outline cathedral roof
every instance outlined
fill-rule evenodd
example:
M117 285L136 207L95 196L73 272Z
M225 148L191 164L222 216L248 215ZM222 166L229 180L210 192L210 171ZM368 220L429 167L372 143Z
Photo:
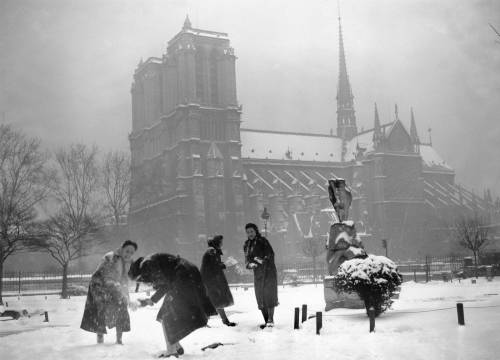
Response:
M315 134L285 132L241 129L242 158L259 159L286 160L315 161L326 162L341 162L342 142L340 138L334 136Z
M453 171L453 169L445 162L431 145L426 144L422 144L419 146L420 150L420 154L422 158L424 165L432 169L436 169L440 168L446 170Z

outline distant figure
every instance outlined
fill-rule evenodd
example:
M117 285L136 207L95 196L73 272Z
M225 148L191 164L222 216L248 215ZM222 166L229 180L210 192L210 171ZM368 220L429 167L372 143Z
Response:
M254 286L258 307L261 311L265 321L261 328L270 327L274 327L274 308L278 305L277 286L277 272L274 260L274 252L268 240L260 234L256 225L252 223L248 223L245 227L248 238L244 245L246 267L253 270L254 274Z
M231 327L237 325L233 322L230 322L225 312L224 308L234 304L233 298L225 275L223 270L227 267L222 261L221 257L223 254L221 249L223 244L223 235L217 235L208 240L208 248L203 257L200 272L210 300L216 309L224 324Z
M132 257L137 249L137 245L134 241L127 240L122 244L121 248L106 254L97 269L92 276L90 282L83 316L81 324L81 329L91 332L97 333L97 343L103 343L104 336L107 332L106 327L111 328L116 327L116 344L122 344L122 333L130 331L130 320L127 306L129 302L128 283L128 270L132 261Z
M184 351L179 341L197 329L207 325L208 317L217 314L207 295L198 268L183 258L165 253L157 253L145 258L140 258L132 264L129 273L131 278L141 282L151 284L156 291L150 299L140 300L142 305L152 305L164 297L164 301L157 315L157 321L161 322L163 328L167 350L167 352L159 356L164 357L183 355Z

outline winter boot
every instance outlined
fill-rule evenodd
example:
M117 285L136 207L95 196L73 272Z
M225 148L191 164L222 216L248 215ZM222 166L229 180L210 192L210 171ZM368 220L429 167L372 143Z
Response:
M184 354L184 350L182 346L181 346L179 342L176 343L177 353L178 355L182 355Z

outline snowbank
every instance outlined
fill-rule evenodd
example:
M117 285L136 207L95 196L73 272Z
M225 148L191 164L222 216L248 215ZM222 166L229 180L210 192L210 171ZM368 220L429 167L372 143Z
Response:
M233 291L236 305L227 309L231 320L239 323L236 328L225 327L216 316L210 319L208 328L200 329L186 338L182 343L186 351L185 359L288 359L406 359L495 359L500 351L500 343L496 338L500 325L500 281L488 282L481 280L475 285L467 281L450 283L432 282L428 284L416 284L412 282L403 284L400 298L392 308L377 319L375 333L368 333L369 326L364 310L336 309L324 314L323 327L320 336L315 335L314 319L305 322L300 330L293 331L293 308L308 304L310 314L324 309L323 287L311 285L290 288L279 288L280 305L275 312L276 328L262 331L256 326L262 322L260 313L257 309L252 288L245 292L242 287ZM85 298L75 297L64 301L54 297L43 297L7 298L10 308L25 308L29 310L49 310L50 323L43 323L43 316L35 316L17 321L0 321L0 344L2 359L56 360L69 358L85 360L103 358L112 359L153 359L163 348L163 337L160 324L154 321L158 307L141 309L131 313L132 331L124 335L125 346L114 345L114 330L106 336L104 345L95 345L95 335L79 329ZM464 302L466 327L458 327L455 306L457 301ZM214 342L233 344L202 352L200 348Z

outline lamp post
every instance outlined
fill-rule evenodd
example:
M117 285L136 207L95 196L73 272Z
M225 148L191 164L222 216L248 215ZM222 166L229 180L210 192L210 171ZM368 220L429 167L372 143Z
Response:
M385 239L380 240L382 241L382 245L385 250L385 256L388 257L388 241L389 240Z
M267 208L265 206L262 213L261 212L261 217L264 221L264 226L265 234L266 238L268 236L267 231L267 223L270 218L270 214L267 212Z

